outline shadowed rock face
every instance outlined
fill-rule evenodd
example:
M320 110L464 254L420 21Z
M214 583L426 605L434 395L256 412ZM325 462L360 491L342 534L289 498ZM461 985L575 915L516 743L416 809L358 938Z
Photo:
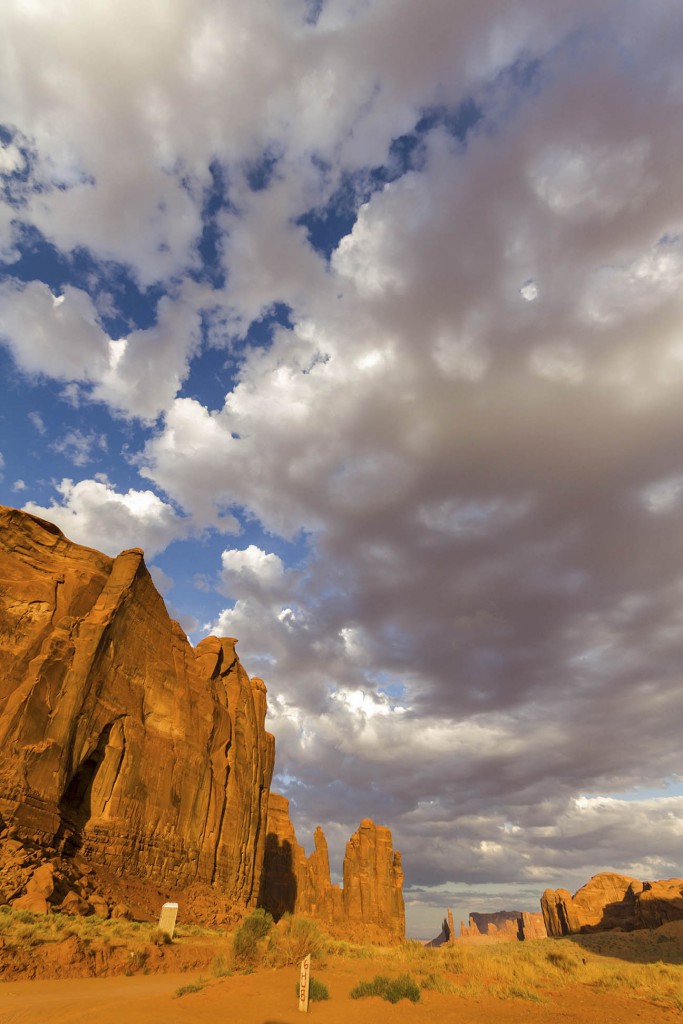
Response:
M646 927L654 928L670 921L683 919L683 879L673 879L649 883L614 873L602 873L595 876L572 896L566 889L546 890L540 901L548 935L557 936L615 929L632 930Z
M314 833L315 849L307 859L303 847L298 843L289 815L289 801L281 795L270 793L266 853L261 891L261 904L277 918L286 911L310 915L318 919L337 935L387 941L402 939L405 934L405 915L402 891L403 875L399 853L392 850L391 831L365 819L347 845L343 868L344 888L332 884L327 844L322 828L318 827Z
M112 869L177 886L198 882L213 884L236 906L256 904L265 847L267 800L274 760L274 739L265 731L266 691L260 679L249 680L236 655L234 639L208 637L194 650L177 623L171 620L146 568L140 549L126 551L113 560L98 552L69 542L55 526L19 511L0 507L0 806L3 817L27 835Z

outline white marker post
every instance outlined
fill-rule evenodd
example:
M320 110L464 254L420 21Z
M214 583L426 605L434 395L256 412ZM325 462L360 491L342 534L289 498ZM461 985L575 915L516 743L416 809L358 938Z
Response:
M301 963L299 1000L299 1010L303 1012L308 1012L311 956L308 954Z
M165 903L162 908L160 916L158 929L166 933L172 940L174 933L178 909L178 903Z

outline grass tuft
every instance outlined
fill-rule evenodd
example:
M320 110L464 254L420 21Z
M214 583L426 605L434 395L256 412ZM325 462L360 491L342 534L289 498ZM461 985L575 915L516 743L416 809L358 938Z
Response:
M330 999L329 991L326 985L312 975L309 980L309 1001L324 1001ZM298 999L300 995L300 982L296 982L296 994Z
M196 982L189 983L176 989L173 998L179 998L185 995L198 992L204 989L208 983L206 980L200 977Z
M410 975L405 974L393 979L383 975L378 975L370 981L361 982L354 987L350 994L351 998L356 999L371 996L378 996L393 1004L405 998L415 1003L420 1000L420 987Z

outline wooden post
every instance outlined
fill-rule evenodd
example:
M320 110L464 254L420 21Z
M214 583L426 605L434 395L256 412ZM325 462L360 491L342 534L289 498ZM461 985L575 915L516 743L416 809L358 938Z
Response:
M299 1001L299 1010L303 1012L308 1012L309 996L310 974L311 957L309 953L301 963Z

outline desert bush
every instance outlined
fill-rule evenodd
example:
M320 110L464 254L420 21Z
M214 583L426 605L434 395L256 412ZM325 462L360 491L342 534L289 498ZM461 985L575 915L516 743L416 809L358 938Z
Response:
M326 945L326 952L330 954L352 959L375 959L377 956L377 947L360 945L343 940L338 940L328 939Z
M234 962L236 967L244 967L253 966L257 958L259 947L259 942L267 936L273 926L273 917L266 911L260 908L248 916L234 933L232 945Z
M40 929L37 922L30 924L22 924L15 930L15 938L18 943L25 946L32 946L39 945L43 940Z
M222 954L216 954L212 963L212 972L216 978L225 977L232 975L233 971L225 956Z
M393 979L382 975L378 975L370 981L359 982L351 991L350 997L355 999L377 995L393 1004L405 998L415 1003L420 1000L420 988L417 983L410 975L405 974Z
M134 950L129 952L129 962L131 967L136 968L140 968L145 966L149 957L149 950Z
M36 924L39 916L30 911L24 910L14 911L15 920L21 923L28 924Z
M176 989L173 998L179 998L185 995L201 991L207 985L207 981L201 977L195 982L189 983Z
M436 972L432 972L420 979L420 988L427 991L436 991L442 993L451 993L456 991L457 987L446 979L442 974Z
M149 936L149 941L153 944L158 946L162 945L171 944L172 940L168 932L156 926L151 929Z
M309 982L309 1001L324 1001L330 998L328 989L326 985L311 975ZM296 982L296 994L298 999L300 995L300 982Z
M272 931L269 938L268 959L273 966L284 966L298 963L308 954L314 957L319 958L326 953L329 941L320 928L316 921L309 918L290 915L284 915L278 924L277 928Z

